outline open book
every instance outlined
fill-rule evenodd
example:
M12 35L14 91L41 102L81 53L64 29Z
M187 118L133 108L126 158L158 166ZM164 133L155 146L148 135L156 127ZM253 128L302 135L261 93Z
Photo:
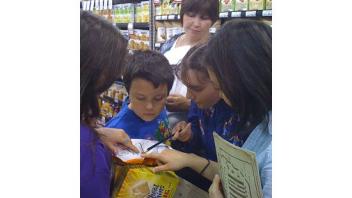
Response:
M228 142L219 136L217 133L213 132L217 156L220 171L220 176L225 195L226 198L235 197L262 198L263 197L261 185L260 180L259 172L256 160L255 153L247 150L245 150Z
M157 143L158 141L153 140L139 139L131 139L133 145L134 145L138 148L139 152L139 153L134 152L128 149L124 148L121 147L118 152L115 156L120 159L124 162L128 164L143 164L144 160L141 156L141 153L146 152L147 149L151 146ZM149 151L147 152L155 152L159 153L163 150L167 148L172 148L162 143L160 144Z

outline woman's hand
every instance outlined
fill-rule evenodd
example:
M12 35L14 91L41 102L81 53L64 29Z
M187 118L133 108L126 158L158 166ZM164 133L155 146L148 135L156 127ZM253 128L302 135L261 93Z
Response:
M216 174L210 187L208 191L209 191L209 198L222 198L224 197L223 194L220 178L218 174Z
M174 134L173 139L174 140L178 140L184 142L186 142L190 140L192 135L191 124L192 123L188 123L188 124L184 121L180 121L182 122L177 123L175 127L173 128L172 133Z
M122 145L136 152L140 152L139 151L132 143L129 137L126 132L122 129L108 128L96 128L96 131L100 134L100 138L103 143L111 150L113 154L116 154L117 153L119 149L118 144Z
M143 154L141 155L142 157L155 159L159 162L158 163L159 166L153 168L154 173L155 172L166 171L176 171L188 166L188 164L191 160L190 158L190 154L184 153L176 150L166 149L159 153L155 153Z
M166 103L166 107L168 111L173 112L185 112L189 110L191 104L191 100L181 95L175 94L170 94L167 98Z

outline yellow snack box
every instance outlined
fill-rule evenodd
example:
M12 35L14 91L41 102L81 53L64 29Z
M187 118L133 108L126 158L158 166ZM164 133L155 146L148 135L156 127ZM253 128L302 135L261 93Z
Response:
M179 179L175 173L171 171L162 172L158 173L153 173L150 167L134 165L129 165L131 166L118 167L118 165L115 169L115 178L114 189L112 197L115 198L138 198L153 197L172 198L177 188L179 181Z

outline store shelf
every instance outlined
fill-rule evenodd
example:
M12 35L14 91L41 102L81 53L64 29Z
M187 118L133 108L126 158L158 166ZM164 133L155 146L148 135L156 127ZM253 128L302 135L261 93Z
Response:
M149 23L133 23L133 28L136 29L144 29L149 30ZM127 31L128 27L128 23L117 23L115 24L118 28L122 29L126 29Z
M156 15L155 18L156 21L161 21L174 20L178 20L180 19L180 15L176 14L171 14L167 15Z
M219 18L223 19L234 18L244 18L261 17L272 17L272 10L258 10L256 11L236 11L222 12L219 14Z
M262 17L272 17L272 10L258 10L256 11L235 11L223 12L219 14L219 18L223 19L230 18L239 18ZM172 14L168 15L159 15L155 16L155 20L158 21L178 20L180 19L180 15Z

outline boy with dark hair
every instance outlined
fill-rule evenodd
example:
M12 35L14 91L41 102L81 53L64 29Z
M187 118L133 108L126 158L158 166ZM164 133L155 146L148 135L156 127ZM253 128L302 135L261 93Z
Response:
M165 109L165 102L173 83L174 77L172 70L167 59L161 54L157 52L149 50L144 51L135 51L128 60L128 62L124 71L123 78L129 96L126 100L120 112L106 124L106 127L113 128L119 128L125 130L130 137L131 138L139 139L160 140L169 135L170 131L168 125L168 121Z

